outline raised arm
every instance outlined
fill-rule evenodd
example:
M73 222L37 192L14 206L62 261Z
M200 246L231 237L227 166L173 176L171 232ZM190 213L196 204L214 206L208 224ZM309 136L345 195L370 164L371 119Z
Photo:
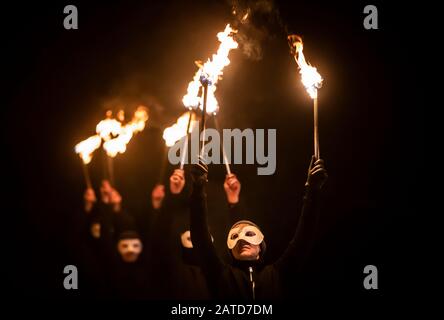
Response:
M227 199L229 211L229 221L231 225L238 221L243 219L242 206L240 202L240 196L241 184L236 175L234 174L227 174L224 183L224 189Z
M217 254L211 239L211 236L208 229L207 212L206 187L208 168L204 162L200 160L199 164L192 165L191 173L193 184L193 188L190 199L190 223L191 241L199 256L201 267L208 275L219 275L223 267L223 263Z
M94 206L97 201L96 195L95 194L94 189L90 188L87 188L84 193L84 212L86 213L90 213L92 210Z
M181 193L185 184L185 180L184 171L176 168L170 178L170 185L166 192L163 185L158 185L153 189L152 196L152 204L154 211L154 221L151 228L150 239L151 252L155 256L161 267L166 264L179 261L179 253L174 250L176 247L174 244L179 241L173 231L173 224L176 213L183 206Z
M313 155L309 168L307 180L305 186L305 191L302 210L298 225L295 233L289 245L284 253L275 263L275 267L284 272L300 272L305 266L313 246L316 234L320 212L320 201L321 189L328 176L322 159L316 160Z

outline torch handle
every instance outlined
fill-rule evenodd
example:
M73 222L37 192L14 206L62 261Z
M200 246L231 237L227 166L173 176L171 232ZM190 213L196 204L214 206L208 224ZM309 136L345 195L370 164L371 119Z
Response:
M186 156L188 152L188 138L189 130L192 118L192 111L190 108L189 113L189 117L187 126L186 135L184 143L183 153L181 159L180 165L180 169L183 170L185 159Z
M183 152L180 163L180 169L183 170L186 156L188 152L188 133L185 137L184 145L183 150Z
M86 187L89 189L93 188L92 187L91 179L90 178L87 165L86 164L82 162L82 164L83 172L86 184Z
M222 152L225 165L227 174L230 175L231 173L231 171L227 156L226 157L225 147L223 143L222 144ZM219 133L219 134L221 133L218 120L216 115L214 115L214 120L216 128L216 129Z
M186 135L190 134L189 133L190 126L192 118L192 112L193 112L190 108L189 111L189 116L187 126Z
M206 111L207 97L208 87L208 83L205 82L203 85L203 107L201 119L201 134L202 138L201 145L201 150L200 154L202 158L204 155L205 136L206 118Z
M226 161L225 160L226 171L228 175L231 175L231 171L229 163Z
M313 100L314 104L314 153L315 157L317 160L320 159L319 139L318 128L318 99L316 96Z
M113 158L109 156L107 156L108 174L109 179L111 186L115 187L114 171L114 167Z

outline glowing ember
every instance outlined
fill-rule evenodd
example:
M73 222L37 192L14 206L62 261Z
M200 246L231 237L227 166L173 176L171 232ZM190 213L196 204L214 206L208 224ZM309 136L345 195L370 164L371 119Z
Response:
M173 146L176 142L182 138L187 135L187 128L189 117L190 111L183 114L177 121L177 122L170 127L166 128L163 133L163 138L167 147ZM195 119L194 113L192 113L190 127L189 132L192 132L194 128L199 123Z
M183 98L183 104L188 108L203 108L203 97L199 95L199 90L201 86L201 80L204 79L209 83L206 110L208 114L212 114L218 112L218 103L216 97L215 98L216 85L220 77L222 76L224 67L230 64L230 60L228 59L228 55L231 50L238 48L238 43L234 40L233 35L238 31L231 28L229 24L228 24L223 32L219 32L217 35L220 45L216 54L213 54L212 59L208 59L208 61L202 65L199 65L199 69L188 86L187 93Z
M98 135L94 135L83 141L82 141L75 146L75 152L78 153L82 160L84 164L88 164L92 159L92 154L95 150L99 148L101 144L101 137Z
M319 73L318 73L316 68L308 64L305 59L303 52L303 43L301 37L294 35L290 35L288 38L292 52L299 67L301 76L301 80L307 91L312 99L317 98L317 90L321 87L323 79Z

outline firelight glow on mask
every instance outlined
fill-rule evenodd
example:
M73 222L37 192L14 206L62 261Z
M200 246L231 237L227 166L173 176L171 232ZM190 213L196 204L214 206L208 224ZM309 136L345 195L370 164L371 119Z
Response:
M260 230L255 226L251 225L237 226L235 225L230 231L227 238L227 245L230 250L234 248L239 240L243 240L253 245L257 245L261 244L264 239L264 236Z

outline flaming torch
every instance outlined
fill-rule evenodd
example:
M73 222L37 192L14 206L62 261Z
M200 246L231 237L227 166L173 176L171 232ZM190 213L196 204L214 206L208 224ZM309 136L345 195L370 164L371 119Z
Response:
M136 110L131 121L125 127L129 127L131 131L135 134L144 130L145 126L145 124L148 120L149 118L148 114L148 110L147 108L143 106L139 106Z
M230 175L231 175L231 171L230 166L226 153L224 144L222 142L222 152L225 165L227 174ZM221 132L218 120L216 114L214 114L214 121L215 123L216 129L220 134Z
M209 115L216 113L218 109L218 103L215 94L217 81L222 77L224 67L230 64L228 57L230 51L238 47L238 43L234 39L234 34L238 31L231 28L231 27L228 23L223 32L219 32L217 35L220 44L216 54L213 54L212 59L204 63L196 62L199 68L192 80L188 86L187 93L182 100L185 107L195 109L199 107L202 111L201 124L201 129L203 140L201 150L201 156L203 156L205 132L205 117L207 112ZM200 88L202 88L202 96L199 96Z
M297 35L288 35L288 41L290 48L291 53L294 57L297 64L299 68L301 76L301 80L311 98L313 99L314 107L314 154L317 160L320 158L319 142L318 129L318 90L322 85L323 80L320 74L318 73L316 68L308 64L305 59L303 52L303 43L301 37Z
M133 136L145 128L145 123L148 119L148 113L146 107L139 106L130 122L123 126L119 121L110 118L103 120L98 124L96 129L98 133L105 141L103 147L106 152L108 157L107 160L109 177L111 185L114 185L114 178L113 157L114 159L118 153L123 154L126 150L127 145ZM114 138L110 138L116 134L118 135Z
M96 127L96 131L99 136L105 141L103 146L108 155L107 160L107 166L108 178L113 186L114 184L114 173L112 157L111 158L110 154L117 153L117 147L114 138L119 136L122 130L122 123L116 119L112 118L112 111L108 110L106 113L106 118L98 123Z
M107 141L120 134L122 126L121 122L113 118L112 117L112 112L113 111L109 110L106 113L106 119L103 120L98 123L96 127L96 131L99 136L105 141Z
M198 121L195 120L195 116L194 111L190 110L179 118L177 122L177 123L181 129L179 129L179 131L181 130L183 126L184 121L188 115L188 119L186 129L184 132L185 140L184 142L183 153L181 157L180 165L180 169L183 170L184 165L188 150L188 136L198 124Z
M99 135L94 135L83 141L82 141L75 146L75 152L78 153L82 161L82 166L87 188L92 188L92 185L88 170L87 164L91 162L93 152L100 147L101 143L101 139Z

